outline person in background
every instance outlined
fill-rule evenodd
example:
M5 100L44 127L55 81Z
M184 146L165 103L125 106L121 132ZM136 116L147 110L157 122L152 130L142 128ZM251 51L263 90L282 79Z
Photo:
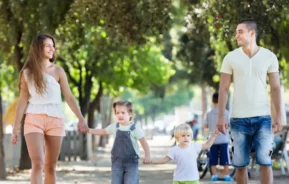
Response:
M195 119L194 118L191 122L192 124L193 138L194 141L196 141L198 136L199 130L199 125L197 120Z
M230 138L228 132L224 133L226 134L219 133L210 149L210 160L209 160L211 168L212 173L212 177L211 180L213 181L217 181L219 177L218 178L216 166L219 165L223 166L223 171L221 172L222 178L226 181L233 181L229 174L229 167L230 163L229 152L229 146ZM217 127L218 111L218 92L216 92L212 95L212 99L213 109L209 112L207 113L205 121L204 127L209 129L209 133L210 132L214 131ZM227 121L229 121L229 113L226 109L225 112L225 116Z

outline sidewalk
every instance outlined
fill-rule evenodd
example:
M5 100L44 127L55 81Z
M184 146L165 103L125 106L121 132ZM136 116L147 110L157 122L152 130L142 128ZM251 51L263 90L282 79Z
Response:
M93 159L89 161L58 162L57 169L57 184L110 184L110 157L111 143L105 148L99 150L93 154ZM141 162L139 167L140 173L140 184L171 184L173 177L173 171L175 167L174 162L169 162L168 164L158 165L143 165ZM155 136L152 140L148 140L148 144L150 145L151 153L151 158L160 158L164 156L168 151L173 143L168 136ZM1 184L29 184L30 171L22 171L13 175L9 175L6 181L0 181ZM283 184L288 183L289 175L284 176L282 175L280 169L274 171L274 183ZM224 181L212 182L210 180L210 175L211 174L207 173L206 177L200 181L201 184L222 183L229 183ZM249 184L255 184L259 183L259 177L256 177L252 179L251 178ZM143 151L140 156L143 157Z

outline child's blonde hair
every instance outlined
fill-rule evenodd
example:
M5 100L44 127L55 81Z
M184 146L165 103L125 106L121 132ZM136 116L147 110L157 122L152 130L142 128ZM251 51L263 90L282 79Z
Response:
M185 133L190 133L188 134L192 135L192 131L191 127L187 124L181 124L177 126L174 131L174 136L177 140L179 137L179 136Z

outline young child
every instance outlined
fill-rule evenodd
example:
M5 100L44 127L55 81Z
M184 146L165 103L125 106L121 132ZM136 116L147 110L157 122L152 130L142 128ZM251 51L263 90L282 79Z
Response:
M139 123L132 122L133 114L133 106L131 102L127 101L120 101L113 103L113 107L117 122L110 125L104 129L89 129L89 133L96 135L109 135L113 134L115 139L111 153L112 169L112 175L111 184L138 184L139 182L138 160L140 157L138 141L139 141L143 148L145 153L145 157L142 163L148 163L150 159L150 153L148 145L146 140L144 137L144 133Z
M210 164L212 172L212 176L211 180L213 181L217 181L218 179L217 171L216 169L216 165L220 165L222 165L224 169L221 173L222 176L223 174L223 179L226 181L233 181L229 174L229 168L228 166L230 165L228 145L230 140L229 135L228 133L225 134L219 133L210 149ZM212 97L213 109L209 112L207 114L204 127L209 129L210 132L216 129L218 116L218 94L219 93L215 92ZM225 114L227 122L229 122L229 113L226 109ZM221 162L218 164L218 160L219 161Z
M161 159L156 160L152 160L148 163L155 164L163 164L169 162L170 160L174 160L177 166L174 172L173 184L178 184L182 183L187 184L199 184L199 174L197 166L197 157L200 151L203 150L209 149L218 134L218 130L216 129L209 140L203 144L195 142L191 142L192 138L192 131L191 127L187 124L181 124L176 127L174 131L174 135L178 143L175 147L173 147L165 157Z

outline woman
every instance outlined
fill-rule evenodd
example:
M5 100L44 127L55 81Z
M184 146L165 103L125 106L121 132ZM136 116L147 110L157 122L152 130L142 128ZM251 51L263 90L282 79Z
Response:
M83 133L88 131L88 128L75 99L70 90L65 72L61 67L55 64L55 42L52 36L40 34L32 42L28 57L20 73L19 84L20 97L16 109L16 113L11 141L15 145L18 141L18 135L20 131L22 117L26 112L26 116L24 126L24 134L30 158L32 163L31 184L42 184L42 172L44 167L45 175L45 184L51 184L56 183L56 174L55 170L62 142L63 136L65 136L65 132L63 115L61 107L61 92L62 92L68 105L79 120L78 127L79 131Z

